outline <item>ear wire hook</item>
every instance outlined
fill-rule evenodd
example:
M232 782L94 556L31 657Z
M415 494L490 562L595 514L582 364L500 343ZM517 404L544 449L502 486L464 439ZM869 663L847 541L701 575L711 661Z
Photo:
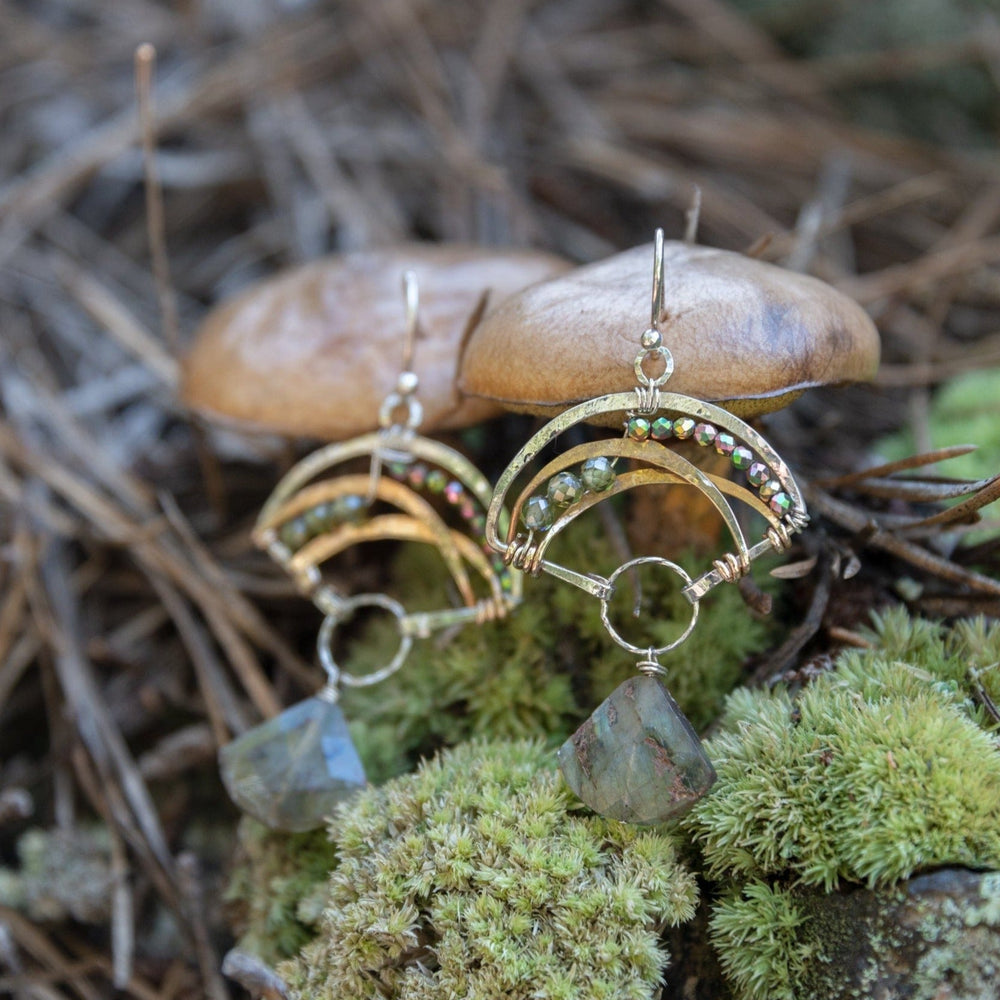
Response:
M405 323L403 364L397 389L400 394L407 395L414 393L417 386L417 377L412 370L415 345L418 332L419 310L419 285L416 272L411 269L404 272L402 279L402 285L405 303ZM411 376L404 387L403 381L405 376Z
M657 228L655 232L654 247L653 281L652 286L650 328L658 331L664 308L664 282L665 272L664 249L664 232L662 228Z

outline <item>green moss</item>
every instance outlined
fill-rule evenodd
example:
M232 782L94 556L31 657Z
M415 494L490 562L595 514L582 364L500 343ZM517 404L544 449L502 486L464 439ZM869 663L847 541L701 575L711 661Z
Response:
M506 620L477 628L469 627L416 643L403 669L384 685L344 691L343 706L370 777L376 782L411 769L420 757L486 732L497 738L541 737L554 745L565 739L615 686L634 672L635 658L613 643L600 622L600 603L571 586L543 574L525 581L525 601ZM745 658L765 645L769 627L751 618L735 588L723 587L704 603L701 621L689 640L666 660L671 692L698 729L717 715L723 697L738 681ZM426 546L404 546L397 553L390 573L398 593L407 596L407 608L447 606L453 599L445 590L437 555ZM556 561L608 575L620 562L596 519L583 519L553 545L551 556ZM658 573L644 579L644 620L653 622L651 636L656 643L688 620L691 610L676 588L673 574ZM398 641L395 631L378 618L362 629L343 661L360 674L374 669L391 657ZM620 586L622 597L631 599L627 576ZM687 566L705 568L704 558Z
M29 829L19 839L17 845L19 867L15 869L0 869L0 903L20 910L36 921L55 922L71 919L100 926L110 918L112 883L110 839L105 828L96 825L65 829Z
M249 817L243 817L237 830L238 848L225 897L240 946L270 964L294 955L316 935L327 878L336 861L336 851L323 830L294 834L272 831Z
M319 938L280 970L297 997L316 1000L461 997L476 1000L499 997L550 1000L557 998L648 998L655 997L667 958L659 943L659 930L691 918L697 897L693 877L677 863L672 841L661 834L582 814L552 766L551 754L538 742L477 741L445 752L412 774L369 790L344 807L331 822L330 833L341 859L330 880Z
M947 629L894 610L875 618L871 650L844 652L832 670L793 698L785 691L736 690L727 700L722 731L706 745L720 778L711 794L695 806L684 824L704 858L707 874L728 886L712 917L712 937L738 995L749 999L839 995L807 985L806 969L816 970L829 929L813 925L814 909L802 900L860 883L885 888L922 871L949 865L983 869L1000 868L1000 756L993 721L976 698L978 682L995 698L995 670L988 669L1000 658L1000 623L978 619ZM848 941L856 929L836 935Z

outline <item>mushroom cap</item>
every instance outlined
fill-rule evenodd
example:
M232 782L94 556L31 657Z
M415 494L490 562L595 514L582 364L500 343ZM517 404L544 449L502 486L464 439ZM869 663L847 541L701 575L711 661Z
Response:
M410 244L384 249L331 256L263 280L210 312L203 322L183 366L181 396L188 406L207 417L245 428L338 441L377 428L380 404L395 387L404 362L405 314L402 275L407 269L416 272L420 291L419 334L413 350L413 369L420 380L415 396L423 408L422 431L463 427L503 412L494 401L463 398L455 385L460 346L484 293L488 292L487 308L531 284L564 272L570 265L558 257L534 251L510 251L455 245Z
M805 389L819 385L872 379L879 364L879 337L873 322L858 304L821 281L731 252L670 241L664 243L664 316L659 325L664 344L673 354L675 370L663 389L715 402L743 417L777 410ZM468 394L503 403L509 409L549 415L588 398L631 389L636 383L633 367L643 331L649 327L654 245L648 243L526 289L499 306L476 328L465 353L458 386Z

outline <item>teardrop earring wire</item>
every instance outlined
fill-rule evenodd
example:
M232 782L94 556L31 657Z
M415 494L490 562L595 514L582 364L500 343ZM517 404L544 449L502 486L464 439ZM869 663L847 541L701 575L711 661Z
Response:
M486 537L508 565L529 573L546 572L599 598L603 625L616 644L638 656L638 676L621 684L562 747L557 756L568 784L593 810L616 819L639 823L658 823L683 812L710 788L716 776L697 735L660 680L667 673L659 658L684 642L696 626L700 600L721 582L736 582L759 556L788 548L792 535L807 525L808 517L802 495L787 465L758 432L719 406L662 389L674 371L674 358L663 340L665 265L663 231L655 231L650 325L640 336L640 350L634 359L635 389L589 399L564 411L532 436L499 477L487 518ZM581 514L603 500L643 485L685 483L701 491L718 510L735 544L735 550L716 560L708 571L693 580L680 565L654 554L628 560L607 578L567 567L544 558L551 540ZM609 606L620 575L641 564L669 569L681 579L681 592L692 608L690 620L678 638L658 647L631 644L610 621ZM521 473L558 436L574 425L613 413L624 414L623 438L595 441L573 447L546 464L519 491L508 520L502 515L508 493ZM736 469L746 473L743 483L705 472L664 445L670 439L692 440L729 458ZM727 497L741 501L766 519L767 527L761 541L749 546ZM627 472L616 471L620 458L634 463Z
M221 772L229 794L241 808L273 828L302 831L319 826L335 806L365 785L364 772L338 702L341 688L369 686L386 680L402 667L416 639L463 623L482 623L504 617L521 599L521 574L492 552L485 539L486 515L493 494L488 480L458 451L418 434L423 410L416 396L419 381L412 364L418 332L419 291L415 272L403 274L405 310L403 365L394 390L380 404L378 431L320 448L293 467L281 480L261 510L252 538L292 577L300 591L324 614L318 637L318 656L327 681L319 693L239 737L220 751ZM464 605L410 614L399 600L381 592L344 596L323 578L320 566L352 545L385 540L422 542L437 548ZM339 665L333 653L336 630L360 611L387 613L394 618L400 641L395 654L383 666L364 675L351 674ZM367 474L341 470L339 466L365 456L371 458ZM471 580L477 575L485 582L486 596L479 598Z

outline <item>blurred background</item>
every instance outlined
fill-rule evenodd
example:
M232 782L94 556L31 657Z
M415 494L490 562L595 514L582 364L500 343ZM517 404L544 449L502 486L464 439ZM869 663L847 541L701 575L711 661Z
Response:
M223 434L192 417L177 400L179 363L203 314L224 297L277 270L330 253L413 239L538 247L583 263L650 240L657 225L679 239L697 190L702 198L698 240L819 276L859 301L880 326L884 364L874 385L810 393L767 425L776 446L804 473L842 474L887 458L971 440L981 448L941 471L979 481L984 504L1000 456L1000 3L992 0L381 0L0 0L0 902L0 991L35 996L130 997L226 996L218 970L227 937L217 898L235 813L200 823L221 805L214 750L232 731L309 690L314 626L248 543L251 521L280 471L309 444ZM814 652L854 625L887 593L934 614L1000 613L996 517L940 546L882 544L863 500L821 529L850 538L865 567L853 599L838 578L831 603L810 611ZM151 94L162 211L147 212L134 52L147 42L157 51ZM36 889L25 888L25 832L39 827ZM81 843L78 830L99 820L100 836Z

